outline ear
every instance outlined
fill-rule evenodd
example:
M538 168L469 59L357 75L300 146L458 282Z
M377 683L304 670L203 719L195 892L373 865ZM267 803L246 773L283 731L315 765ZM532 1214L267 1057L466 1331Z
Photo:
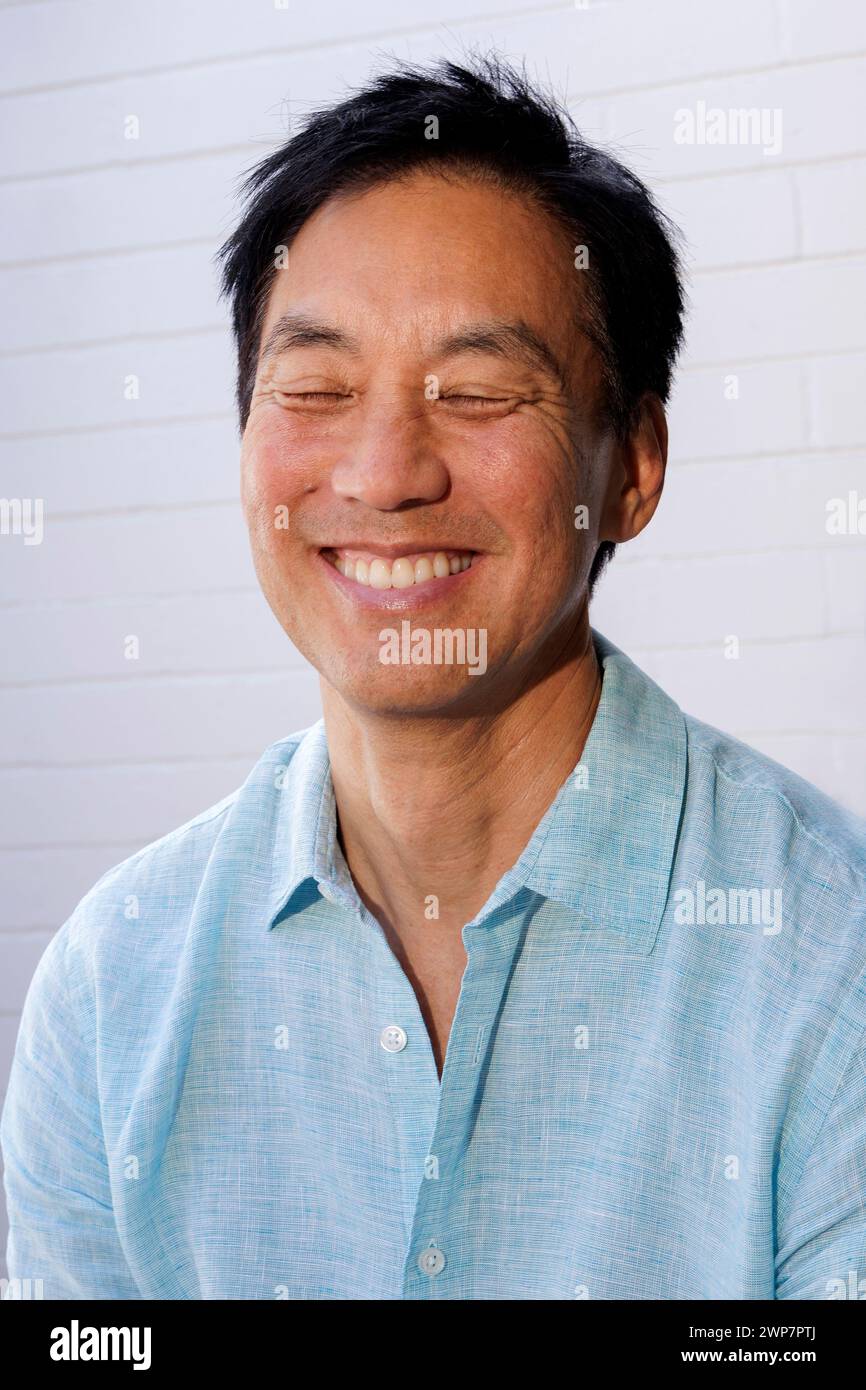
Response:
M642 531L654 514L663 488L667 456L668 432L664 406L657 395L647 392L639 402L637 423L627 438L616 446L611 457L611 474L602 510L598 540L619 543L632 539Z

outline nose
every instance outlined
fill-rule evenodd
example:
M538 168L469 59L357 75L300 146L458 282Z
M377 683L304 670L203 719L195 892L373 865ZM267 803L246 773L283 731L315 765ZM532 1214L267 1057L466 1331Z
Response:
M443 498L449 487L449 469L433 447L429 422L417 400L395 401L393 396L387 401L369 399L357 408L352 420L353 429L345 442L345 447L331 474L331 486L341 500L353 500L378 511L391 511L414 505L435 503Z

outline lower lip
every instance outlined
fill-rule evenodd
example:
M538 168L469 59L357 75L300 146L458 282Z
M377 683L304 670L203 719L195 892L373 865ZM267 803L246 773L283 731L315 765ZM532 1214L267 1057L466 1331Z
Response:
M469 582L483 560L483 556L477 554L469 568L446 577L432 579L403 588L376 589L347 578L318 551L315 559L323 567L334 584L352 603L361 608L396 613L412 611L431 606L440 600L450 598Z

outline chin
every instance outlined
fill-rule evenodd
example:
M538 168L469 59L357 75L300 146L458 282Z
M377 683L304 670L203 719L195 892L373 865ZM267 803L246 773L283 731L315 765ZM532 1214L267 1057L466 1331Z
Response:
M390 718L443 717L469 713L485 683L483 675L470 676L465 669L419 668L384 668L378 664L372 670L368 664L361 670L344 666L334 671L332 662L327 669L319 668L323 679L345 702L359 711Z

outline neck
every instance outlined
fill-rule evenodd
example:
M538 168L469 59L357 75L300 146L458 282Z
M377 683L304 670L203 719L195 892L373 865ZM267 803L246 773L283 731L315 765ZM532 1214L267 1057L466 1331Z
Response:
M333 689L323 685L323 704L342 849L360 896L385 929L407 940L429 928L429 901L435 897L439 927L457 932L480 911L501 876L514 864L583 751L600 696L601 676L585 611L583 623L568 657L495 713L461 719L369 716L349 707Z

